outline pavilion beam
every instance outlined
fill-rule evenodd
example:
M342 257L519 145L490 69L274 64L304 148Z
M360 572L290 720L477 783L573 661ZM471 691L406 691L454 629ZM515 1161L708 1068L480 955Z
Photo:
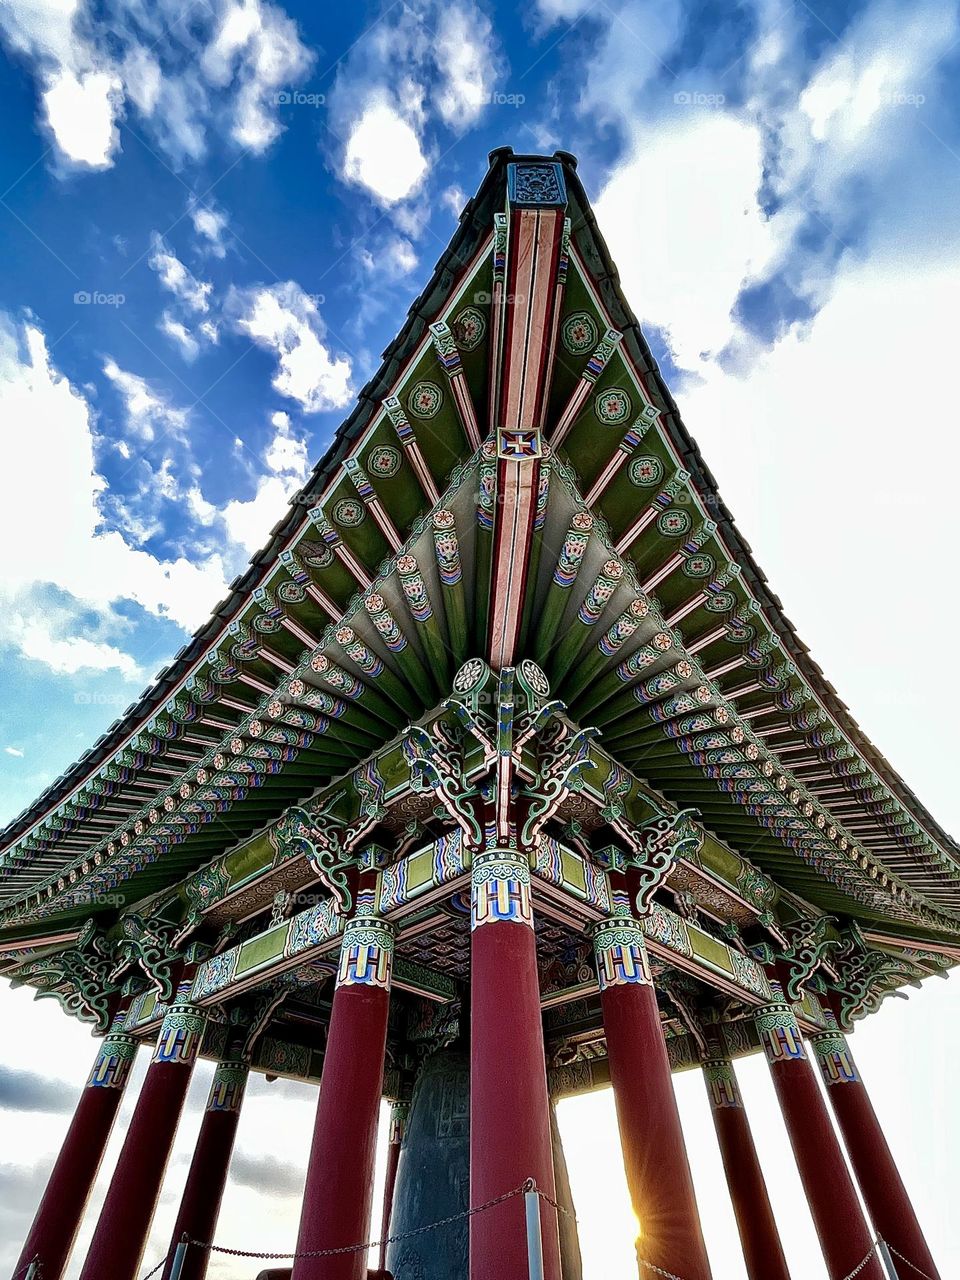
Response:
M383 407L395 430L424 496L432 507L440 501L440 494L436 482L417 440L416 435L398 397L390 397L383 401Z
M430 331L437 357L447 376L456 411L469 449L473 451L479 448L482 439L475 408L458 349L452 332L446 322L439 321L430 325Z
M434 513L432 522L435 550L447 625L447 633L457 669L461 666L467 657L470 635L459 542L455 515L451 510L441 509Z
M496 424L496 498L494 506L486 648L492 668L499 670L513 663L519 641L528 592L535 589L529 575L544 451L541 434L549 398L558 307L561 301L558 277L563 246L566 198L561 166L509 164L508 173L507 245L505 291L500 296L503 353Z
M660 410L648 402L644 406L637 420L626 432L616 452L612 454L588 489L584 501L587 507L595 507L642 441L653 421L660 416Z

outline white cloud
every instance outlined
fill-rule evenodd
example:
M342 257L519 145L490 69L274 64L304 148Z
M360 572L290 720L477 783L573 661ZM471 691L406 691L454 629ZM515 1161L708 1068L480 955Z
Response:
M857 264L840 271L832 296L805 330L788 333L741 378L712 367L679 397L684 420L697 439L729 505L804 641L868 734L933 811L960 824L952 754L912 750L916 724L931 720L930 670L922 661L898 666L896 640L915 626L927 637L951 636L960 624L957 595L943 586L956 528L955 478L960 471L960 437L946 426L945 408L955 400L955 309L960 287L960 252L908 270L898 258ZM936 713L945 725L960 715L960 693L950 684ZM901 380L893 387L887 374L894 351Z
M127 425L132 434L147 443L169 433L182 433L187 423L187 411L173 406L163 394L155 389L145 378L120 368L112 358L106 358L103 367L104 372L119 393L124 406Z
M277 89L299 83L312 64L314 55L300 40L296 24L275 6L260 0L214 0L184 22L181 7L174 4L146 6L111 0L95 9L91 0L10 0L0 8L0 34L10 48L27 61L40 89L44 118L63 164L100 170L113 164L119 147L118 124L127 109L134 109L173 163L202 159L207 152L210 132L222 133L239 146L260 154L280 133L276 102Z
M230 0L222 9L217 30L203 57L204 72L214 85L235 85L236 95L231 130L234 141L256 153L266 150L281 130L276 117L276 96L278 91L301 79L313 62L313 55L300 41L295 23L274 6L255 0Z
M159 63L148 48L136 45L128 50L123 60L121 73L125 90L129 98L144 116L150 117L157 108L163 91L163 74Z
M384 243L373 250L364 248L360 250L360 259L367 272L382 271L393 277L407 275L419 265L417 255L410 241L404 237L392 236Z
M119 132L116 122L122 100L122 85L117 77L107 72L97 71L77 74L67 67L51 75L43 97L47 123L63 156L75 165L98 169L110 167L119 143Z
M228 223L228 216L209 202L201 203L195 198L191 197L188 206L189 215L195 232L208 252L214 257L223 258L226 252L224 241Z
M307 413L345 406L351 397L351 361L346 357L332 357L325 340L326 330L314 300L292 280L272 286L254 286L240 290L232 289L228 299L227 309L237 330L248 335L260 346L278 356L278 367L272 384L280 394L297 401Z
M805 168L815 184L836 183L846 163L874 158L882 164L891 151L891 131L912 130L917 112L936 83L936 66L956 42L960 29L955 5L941 0L921 0L904 11L883 0L869 7L821 61L800 95L797 117L789 131L789 142L800 144L792 162ZM798 134L800 127L808 130L809 140L804 146ZM819 164L815 166L812 151L819 151ZM826 173L815 172L826 161Z
M151 238L152 250L147 264L157 273L161 283L187 310L205 314L209 309L209 301L213 286L208 282L198 280L170 249L160 235L154 233Z
M420 189L427 171L427 158L433 149L428 134L437 122L458 133L474 126L491 100L505 67L491 23L481 8L470 0L452 9L436 0L425 0L416 6L388 5L364 39L358 42L341 66L327 103L333 135L347 140L337 159L338 174L346 182L363 188L384 206L393 209Z
M92 610L102 619L111 619L116 602L131 601L152 615L170 619L190 631L209 616L210 606L226 593L221 555L163 560L130 546L119 531L104 527L102 504L106 484L94 465L94 417L88 402L51 363L42 331L28 323L19 333L8 323L0 332L0 412L7 465L0 470L0 545L20 545L25 527L30 529L30 555L9 558L3 583L7 641L59 670L77 669L79 664L133 671L133 659L114 651L107 635L88 641L90 626L84 612ZM161 419L155 415L173 412L143 382L109 362L107 368L130 405L140 431L153 430ZM65 616L52 627L49 608L36 598L37 588L49 584L70 600L73 632L67 632ZM57 519L37 519L37 511L52 506Z
M444 124L458 132L462 132L473 125L488 104L501 71L490 20L473 5L462 8L445 6L440 12L433 52L441 75L432 95Z
M4 746L4 752L12 757L23 758L25 754L23 750L12 746Z
M745 60L746 111L760 123L765 139L765 171L770 194L780 209L780 249L775 267L790 289L816 309L830 296L838 258L852 249L905 254L935 252L946 219L951 219L960 190L955 166L945 166L937 136L952 87L947 55L960 38L960 18L950 0L919 0L905 11L885 0L876 0L859 11L844 30L842 42L828 44L812 66L798 10L760 6L760 36ZM891 192L922 189L922 201L891 199Z
M706 112L689 115L679 127L676 123L639 135L629 156L614 169L596 204L596 214L619 270L626 295L641 322L654 322L665 331L677 361L688 370L700 367L702 352L718 353L736 332L731 310L744 283L762 272L776 247L773 231L757 200L763 173L763 153L758 129L724 114Z
M91 640L85 635L56 633L77 628L78 620L74 612L65 611L57 624L51 619L49 607L34 599L29 592L7 604L7 613L0 628L0 640L16 648L23 657L43 664L57 674L74 675L80 671L100 671L117 670L125 680L141 681L144 674L134 658L113 644Z
M199 352L199 344L196 339L181 322L177 320L165 311L162 315L157 327L175 342L178 346L184 359L190 362L196 359Z
M442 204L451 211L455 217L459 218L467 199L466 195L462 188L458 185L454 184L444 190L440 198Z
M577 108L588 119L594 136L599 124L614 123L627 134L642 119L647 121L659 103L672 99L673 91L685 88L674 69L676 46L683 32L685 17L683 0L615 0L610 4L598 4L585 0L540 0L539 9L546 22L582 22L578 29L589 34L590 56L585 60L583 84ZM672 83L668 94L658 95L650 86L665 72Z
M369 101L353 126L346 144L342 174L347 182L364 187L388 207L411 195L419 186L428 165L416 131L382 95L376 94Z
M122 85L109 58L101 57L77 29L82 0L14 0L0 8L0 34L14 51L34 64L43 110L44 125L49 129L61 160L69 166L98 169L111 165L120 139L116 125L123 103Z
M277 412L272 417L274 434L264 454L268 474L260 477L254 497L246 501L232 500L221 512L230 537L252 554L263 546L270 531L284 512L289 499L305 482L309 473L309 461L305 442L293 434L288 414Z

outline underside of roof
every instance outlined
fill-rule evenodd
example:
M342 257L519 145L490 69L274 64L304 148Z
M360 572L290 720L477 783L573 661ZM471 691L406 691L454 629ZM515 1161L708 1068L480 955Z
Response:
M735 525L662 379L628 304L570 156L528 157L493 152L488 172L431 280L327 454L226 601L133 707L68 771L8 826L0 841L0 942L65 936L92 916L110 917L165 890L270 827L288 808L336 782L442 704L461 665L477 656L499 668L492 636L495 478L497 454L541 445L503 436L494 412L512 300L503 296L507 184L535 171L565 195L555 270L559 291L542 431L542 466L522 590L517 590L513 658L537 662L573 724L598 729L597 745L658 802L690 807L710 839L816 910L853 922L878 943L960 948L960 860L958 849L859 729L794 632Z

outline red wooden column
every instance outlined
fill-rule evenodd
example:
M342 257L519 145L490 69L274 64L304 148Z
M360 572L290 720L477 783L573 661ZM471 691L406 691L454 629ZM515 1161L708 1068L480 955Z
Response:
M548 1196L555 1198L550 1122L528 857L515 849L489 848L474 855L472 873L470 1153L470 1205L475 1206L519 1187L531 1176ZM528 1268L523 1196L518 1196L470 1218L470 1280L522 1280ZM540 1200L545 1280L560 1280L559 1236L556 1211Z
M600 983L603 1022L628 1186L640 1229L636 1252L642 1261L688 1280L710 1280L711 1276L671 1076L671 1072L641 926L637 920L626 914L614 916L594 926L593 937ZM651 1271L641 1265L640 1276L646 1280Z
M212 1242L226 1183L249 1067L241 1058L229 1058L220 1062L216 1068L171 1240L161 1280L169 1280L177 1244L185 1233L189 1239ZM187 1249L179 1280L204 1280L210 1257L209 1251L192 1247Z
M40 1261L43 1280L59 1280L69 1257L116 1115L136 1052L136 1041L122 1032L126 1013L118 1013L109 1032L100 1045L91 1073L81 1096L14 1272L19 1277L34 1259Z
M802 1182L831 1280L842 1280L859 1265L872 1246L872 1238L810 1061L805 1054L800 1031L791 1006L784 1000L778 983L770 982L778 1001L762 1008L755 1016L755 1023L769 1066ZM862 1280L885 1280L883 1265L875 1254L859 1274Z
M892 1155L844 1035L837 1029L811 1038L811 1042L854 1170L877 1233L915 1268L938 1280L939 1274ZM901 1271L910 1269L895 1257Z
M398 1167L409 1108L406 1104L392 1103L391 1112L381 1223L378 1269L381 1274L386 1272L387 1238L390 1232L394 1196Z
M791 1280L769 1197L732 1063L728 1058L716 1057L703 1062L703 1072L749 1280Z
M81 1273L81 1280L134 1280L137 1274L203 1032L206 1015L188 1002L193 979L182 981L175 998L164 1017L159 1036Z
M377 1132L383 1075L393 951L393 927L369 912L369 903L363 901L344 931L329 1028L297 1243L297 1252L343 1247L369 1240ZM367 1269L366 1250L318 1258L295 1259L291 1280L364 1280Z

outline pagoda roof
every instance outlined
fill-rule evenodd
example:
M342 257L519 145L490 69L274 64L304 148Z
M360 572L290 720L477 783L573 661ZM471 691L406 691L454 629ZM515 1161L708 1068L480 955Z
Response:
M505 209L508 186L524 168L551 173L568 221L558 272L565 278L543 434L549 448L550 482L543 488L531 590L520 621L517 652L540 663L577 723L598 726L603 748L668 801L696 807L702 827L815 909L855 920L874 939L938 945L960 958L960 849L861 731L787 619L678 411L623 291L571 155L517 156L508 148L491 153L489 169L427 285L304 488L212 616L124 715L0 834L0 942L67 937L88 918L148 899L275 822L286 809L352 769L441 702L454 672L487 632L490 585L484 503L501 329ZM445 574L450 532L464 572L455 586Z

